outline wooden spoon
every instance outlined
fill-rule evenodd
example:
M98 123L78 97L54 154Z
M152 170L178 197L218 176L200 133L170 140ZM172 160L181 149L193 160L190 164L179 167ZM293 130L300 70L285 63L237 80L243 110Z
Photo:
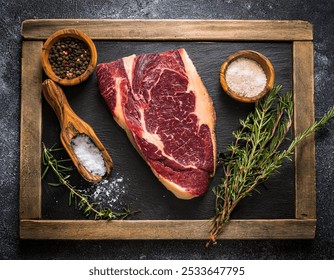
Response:
M42 84L42 91L46 100L55 112L60 123L61 129L60 138L63 145L76 167L77 169L84 179L90 182L99 182L102 178L109 175L113 167L112 159L90 125L85 122L78 116L74 112L70 106L64 93L61 87L50 79L46 79ZM104 176L94 175L90 173L78 159L72 147L71 142L72 138L78 135L83 135L81 134L87 135L100 151L105 163L106 173Z

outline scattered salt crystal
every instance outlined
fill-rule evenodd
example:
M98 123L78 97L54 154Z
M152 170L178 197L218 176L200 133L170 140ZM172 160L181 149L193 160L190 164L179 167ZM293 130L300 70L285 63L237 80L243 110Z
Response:
M225 77L226 75L226 81L228 85L233 91L242 96L249 97L253 97L259 94L266 86L267 80L265 73L262 67L256 61L246 58L238 58L230 64L226 70Z
M113 208L121 208L122 204L121 200L123 195L126 194L126 190L128 187L127 182L125 182L123 176L117 173L113 175L113 176L98 183L93 184L86 188L81 190L81 192L89 196L93 201L95 203L102 208L106 207Z
M93 175L104 176L106 172L105 162L102 155L100 151L88 136L84 134L80 134L73 138L71 142L72 147L81 164Z

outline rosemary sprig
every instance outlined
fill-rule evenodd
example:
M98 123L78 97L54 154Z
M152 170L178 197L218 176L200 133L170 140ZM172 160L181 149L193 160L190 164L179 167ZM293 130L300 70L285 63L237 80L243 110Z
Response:
M266 181L273 172L278 170L286 159L290 159L294 152L295 147L303 140L334 117L334 107L329 110L320 120L315 122L291 141L289 147L285 150L278 150L284 140L287 140L287 134L292 124L293 106L292 93L288 92L284 95L278 95L282 86L275 86L271 92L264 98L256 104L254 112L250 113L245 120L240 120L241 128L233 133L235 140L228 148L229 154L219 159L224 171L224 177L219 185L213 189L216 199L215 204L216 214L212 220L210 230L210 236L207 245L215 244L217 236L223 231L224 225L228 223L232 212L240 200L250 195L257 185Z
M53 153L57 151L62 150L61 148L54 148L55 145L50 148L46 148L43 142L42 157L42 162L45 167L44 171L42 175L42 180L46 174L51 169L58 179L58 183L47 183L51 186L57 187L60 186L65 186L69 191L69 206L74 201L76 205L77 205L83 209L83 213L88 217L94 215L95 220L104 219L111 220L120 219L124 219L138 211L133 212L125 207L123 212L116 212L109 208L105 208L99 209L96 208L97 204L89 201L89 196L83 194L72 185L69 181L70 176L69 172L72 171L72 167L68 167L61 164L66 161L70 161L70 159L63 160L59 160L55 158Z

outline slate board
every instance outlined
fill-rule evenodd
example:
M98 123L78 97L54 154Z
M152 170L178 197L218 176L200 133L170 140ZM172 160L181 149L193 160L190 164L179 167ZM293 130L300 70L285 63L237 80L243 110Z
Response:
M210 185L208 193L203 197L187 201L177 199L157 180L144 160L140 157L127 138L124 131L117 125L99 93L95 72L87 81L78 86L65 88L65 92L72 108L78 115L92 126L112 157L115 165L111 178L124 178L119 187L125 192L115 191L118 199L112 204L116 211L127 205L133 210L140 209L140 213L130 218L136 220L191 220L210 219L214 214L214 197L210 189L220 183L222 176L222 170L218 167L216 174ZM185 48L198 71L213 101L217 116L216 132L217 140L217 150L225 153L227 145L233 140L231 133L239 127L239 119L245 117L253 108L253 104L242 104L231 99L223 91L219 82L219 69L225 58L232 53L241 49L249 49L259 51L270 59L274 67L276 75L275 83L283 85L282 92L292 89L292 44L288 42L195 42L177 41L173 42L145 41L95 41L98 54L98 62L109 62L128 55L145 53L162 52L170 49ZM252 196L241 201L233 213L232 219L281 219L294 218L295 205L294 170L294 162L285 162L279 173L274 175L265 185L257 188L260 193L254 192ZM53 179L46 177L42 184L42 219L87 219L82 214L81 210L74 207L68 207L68 191L62 187L58 188L48 186L46 182ZM50 107L43 98L42 117L42 141L48 146L60 143L59 136L60 130L58 120ZM78 174L74 173L71 178L71 183L84 189L95 187L83 181ZM66 153L60 155L66 158Z

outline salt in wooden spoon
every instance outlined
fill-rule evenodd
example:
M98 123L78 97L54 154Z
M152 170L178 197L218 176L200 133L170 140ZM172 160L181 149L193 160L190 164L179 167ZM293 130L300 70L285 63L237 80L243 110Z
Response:
M56 114L60 123L61 130L60 135L61 142L77 169L84 179L90 182L99 182L103 177L107 177L110 173L113 167L113 163L109 154L99 139L90 125L85 122L78 116L75 113L70 106L64 93L61 87L50 79L46 79L42 84L42 91L45 98ZM74 137L79 135L87 135L90 139L100 151L105 163L106 173L104 176L94 175L86 169L86 168L79 160L73 149L71 142Z

